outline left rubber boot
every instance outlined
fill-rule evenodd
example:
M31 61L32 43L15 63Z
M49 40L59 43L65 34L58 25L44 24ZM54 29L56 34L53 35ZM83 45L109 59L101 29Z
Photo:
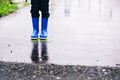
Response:
M48 18L42 18L41 23L41 31L40 38L41 40L44 39L42 40L47 39L48 34L47 30L48 24Z
M33 31L31 35L31 39L38 39L39 27L39 18L32 18Z

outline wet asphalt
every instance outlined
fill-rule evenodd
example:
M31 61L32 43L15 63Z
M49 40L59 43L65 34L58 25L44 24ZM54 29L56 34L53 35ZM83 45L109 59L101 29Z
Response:
M32 64L18 63L2 62L0 62L0 80L120 80L120 68L116 67L109 67L93 66L85 66L75 65L77 66L73 65L63 65L47 64Z
M30 6L25 7L18 10L16 12L4 17L0 17L0 62L0 72L1 72L0 76L0 80L58 80L56 79L65 80L120 80L120 75L119 71L120 63L120 51L119 46L120 48L120 22L119 24L120 18L120 1L118 0L63 0L50 0L50 16L48 26L48 41L43 41L37 40L31 41L30 36L32 32L32 26L30 14ZM44 69L38 69L41 65ZM73 71L74 68L78 70ZM34 73L34 71L37 72L38 73Z

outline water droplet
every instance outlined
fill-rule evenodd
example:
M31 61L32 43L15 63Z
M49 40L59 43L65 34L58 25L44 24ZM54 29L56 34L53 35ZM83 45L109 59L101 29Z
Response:
M60 77L56 77L57 80L58 80L62 79Z
M12 51L11 49L10 53L14 52Z
M103 72L105 72L105 69L102 69Z

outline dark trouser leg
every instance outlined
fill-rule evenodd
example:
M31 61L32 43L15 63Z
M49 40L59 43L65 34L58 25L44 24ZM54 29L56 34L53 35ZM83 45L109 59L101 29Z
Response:
M31 12L30 10L31 14L31 17L34 18L39 18L39 11L40 7L39 0L31 0Z

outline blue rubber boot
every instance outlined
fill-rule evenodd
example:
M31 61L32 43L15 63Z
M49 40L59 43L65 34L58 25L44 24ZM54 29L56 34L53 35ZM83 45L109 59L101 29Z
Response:
M48 18L42 18L41 22L42 20L41 25L41 30L40 39L43 40L47 39L48 31L47 33L48 22Z
M32 18L33 30L31 37L31 39L38 39L39 27L39 18Z

